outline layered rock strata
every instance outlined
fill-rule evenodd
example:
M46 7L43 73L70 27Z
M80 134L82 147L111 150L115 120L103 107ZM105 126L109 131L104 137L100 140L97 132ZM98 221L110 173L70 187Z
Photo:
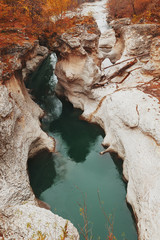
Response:
M54 152L55 146L55 141L44 132L42 130L40 126L40 119L44 114L42 110L31 98L24 84L24 80L34 71L36 70L41 63L48 55L48 49L39 45L37 41L30 43L29 41L23 45L8 50L8 52L3 52L2 57L6 59L9 59L10 71L5 71L7 64L3 62L1 65L0 98L0 239L6 239L4 240L14 239L18 240L23 239L55 239L53 240L63 239L65 233L66 239L79 239L78 232L70 222L52 213L48 210L40 208L39 205L31 188L28 175L27 163L28 157L32 157L40 151L45 150L52 152Z
M86 39L91 39L90 48L89 52L85 46L83 35L76 37L75 42L78 42L78 46L74 46L68 40L71 35L62 36L62 45L57 48L59 55L59 59L56 66L56 74L58 78L57 93L66 96L71 103L77 108L81 108L83 111L82 117L89 122L97 123L105 130L105 137L103 141L103 145L105 149L101 154L108 152L116 152L123 160L123 171L124 177L128 183L127 188L127 202L131 205L136 218L138 234L138 240L155 240L159 239L160 233L159 227L160 221L160 176L159 172L160 164L160 108L159 101L160 71L160 29L159 25L150 24L132 25L129 18L110 22L110 28L105 32L106 38L101 38L96 49L98 39L89 34L84 33ZM64 47L67 44L67 48L64 56Z

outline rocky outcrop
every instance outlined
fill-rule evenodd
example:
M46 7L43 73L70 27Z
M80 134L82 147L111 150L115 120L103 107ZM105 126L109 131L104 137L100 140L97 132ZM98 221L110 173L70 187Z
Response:
M39 41L38 40L34 40L32 41L28 39L29 40L26 40L20 44L15 45L7 47L0 48L1 57L0 58L0 80L10 80L10 78L18 72L21 77L22 80L26 80L29 75L35 71L40 65L44 59L48 56L49 52L47 48L39 45Z
M45 150L52 152L54 152L55 146L55 141L44 132L42 130L40 126L40 119L44 114L42 110L31 98L24 84L24 80L34 71L38 68L41 63L48 55L48 49L39 45L36 40L33 44L31 43L25 44L17 49L9 49L9 52L5 52L2 57L6 59L10 59L10 62L3 62L1 71L2 75L0 83L0 220L0 238L5 239L42 239L63 239L65 233L65 239L79 239L78 232L70 222L52 213L48 210L39 207L39 203L36 199L30 185L27 166L28 157L32 157L40 151ZM5 71L5 66L10 63L10 71Z
M7 230L5 234L5 239L24 239L29 240L27 239L35 240L40 239L55 240L64 239L69 240L73 240L71 239L77 240L79 239L79 235L77 231L74 226L69 222L71 221L66 220L59 216L54 214L50 211L33 205L34 204L24 203L26 204L16 206L11 208L11 207L6 210L3 218L3 222L5 222L5 229Z
M159 25L150 24L138 25L132 25L128 19L114 21L110 24L113 28L106 31L106 40L103 34L103 42L100 37L98 52L94 48L88 52L84 49L81 39L77 37L77 41L81 44L77 47L83 52L83 55L79 55L76 47L70 45L67 53L63 56L63 48L59 47L59 60L56 66L56 73L58 80L57 93L65 95L74 106L83 110L82 117L89 122L98 123L104 130L106 135L103 142L105 150L101 154L108 152L116 152L123 160L123 171L124 177L128 183L127 188L127 201L132 206L137 222L138 238L141 240L155 240L159 239L160 232L159 228L160 220L160 212L159 207L160 201L159 197L160 193L160 177L159 173L160 161L160 136L159 132L160 122L159 89L160 79L160 53L159 49L160 39L160 30ZM67 43L63 37L63 44ZM101 55L103 47L103 58ZM96 46L92 42L91 46Z

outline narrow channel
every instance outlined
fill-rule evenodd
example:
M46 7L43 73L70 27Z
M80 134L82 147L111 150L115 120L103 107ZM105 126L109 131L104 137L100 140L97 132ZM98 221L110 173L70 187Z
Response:
M69 220L79 229L85 225L81 214L80 209L84 199L87 207L87 212L89 227L92 231L93 239L95 240L99 239L103 240L107 239L106 221L101 207L103 206L105 212L113 221L114 234L118 240L137 240L137 235L133 218L125 200L126 192L126 185L122 179L121 161L108 154L102 156L98 153L103 149L101 145L104 135L103 130L97 126L88 123L79 119L81 111L73 108L71 104L64 100L59 100L55 94L54 90L57 81L56 77L53 73L56 61L56 57L53 53L41 66L39 70L33 75L27 85L31 90L36 102L43 108L46 114L42 121L42 127L47 133L55 138L56 142L56 153L42 153L32 159L29 160L28 166L31 185L36 197L50 205L51 211ZM101 201L100 205L97 191L99 191Z

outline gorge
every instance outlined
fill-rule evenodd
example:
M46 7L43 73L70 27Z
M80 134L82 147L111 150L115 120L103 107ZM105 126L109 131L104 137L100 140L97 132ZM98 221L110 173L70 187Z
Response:
M55 71L58 78L56 89L57 95L64 96L76 107L83 111L81 118L91 123L95 123L101 126L105 133L103 142L104 150L100 153L115 152L123 159L123 174L127 184L127 201L132 207L137 222L138 240L157 240L159 236L159 193L160 189L159 180L159 160L160 150L159 143L160 139L159 128L159 87L160 65L160 33L158 24L132 24L130 19L114 20L105 26L106 9L103 7L106 1L99 1L94 3L86 3L82 6L95 17L98 27L103 26L97 34L86 31L83 27L79 26L71 32L64 33L52 48L57 53L58 59ZM49 211L38 207L38 203L30 186L27 170L27 164L28 156L32 157L40 151L45 150L53 152L55 147L54 140L41 130L39 119L44 113L37 104L32 101L24 85L24 81L29 73L33 72L48 54L48 49L40 46L35 40L32 44L26 43L23 48L11 49L16 52L12 64L14 75L8 80L1 83L0 98L1 98L0 107L1 160L0 164L1 174L0 206L1 212L1 219L0 230L5 239L38 239L41 235L45 235L47 239L58 239L63 238L64 230L67 226L68 235L65 239L79 239L78 233L71 223L53 214Z
M107 222L101 209L98 197L98 191L106 213L110 218L110 222L113 223L113 231L117 239L123 239L122 234L127 239L133 240L137 239L135 226L125 200L126 192L126 186L122 180L122 162L113 155L113 160L108 153L103 156L98 153L104 149L101 145L104 135L103 131L97 126L77 118L81 115L81 110L75 109L64 99L58 100L54 93L54 88L56 80L54 76L49 70L49 58L47 61L43 64L34 77L27 85L32 90L32 94L35 96L38 103L45 111L46 115L43 119L42 124L43 128L48 134L56 139L56 152L54 155L42 153L35 157L29 160L29 169L31 185L37 198L49 204L52 212L70 220L78 230L80 234L80 239L84 239L80 227L84 226L83 218L81 214L80 209L84 207L84 198L87 207L88 227L90 230L89 235L96 239L105 239L107 234L106 223L111 230L112 226ZM55 57L51 55L51 65Z

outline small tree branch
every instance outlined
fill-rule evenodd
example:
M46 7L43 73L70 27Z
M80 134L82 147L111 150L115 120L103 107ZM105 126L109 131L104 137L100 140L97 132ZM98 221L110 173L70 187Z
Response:
M136 62L137 64L137 60L136 58L132 61L131 61L121 68L112 74L107 80L108 81L105 81L101 83L97 83L92 85L91 87L92 89L97 88L104 86L104 85L109 83L111 80L117 76L121 76L125 71L127 69L134 65Z
M109 66L102 69L107 69L113 67L122 63L133 59L138 58L145 56L148 56L150 54L140 54L142 55L138 55L136 56L122 61Z

